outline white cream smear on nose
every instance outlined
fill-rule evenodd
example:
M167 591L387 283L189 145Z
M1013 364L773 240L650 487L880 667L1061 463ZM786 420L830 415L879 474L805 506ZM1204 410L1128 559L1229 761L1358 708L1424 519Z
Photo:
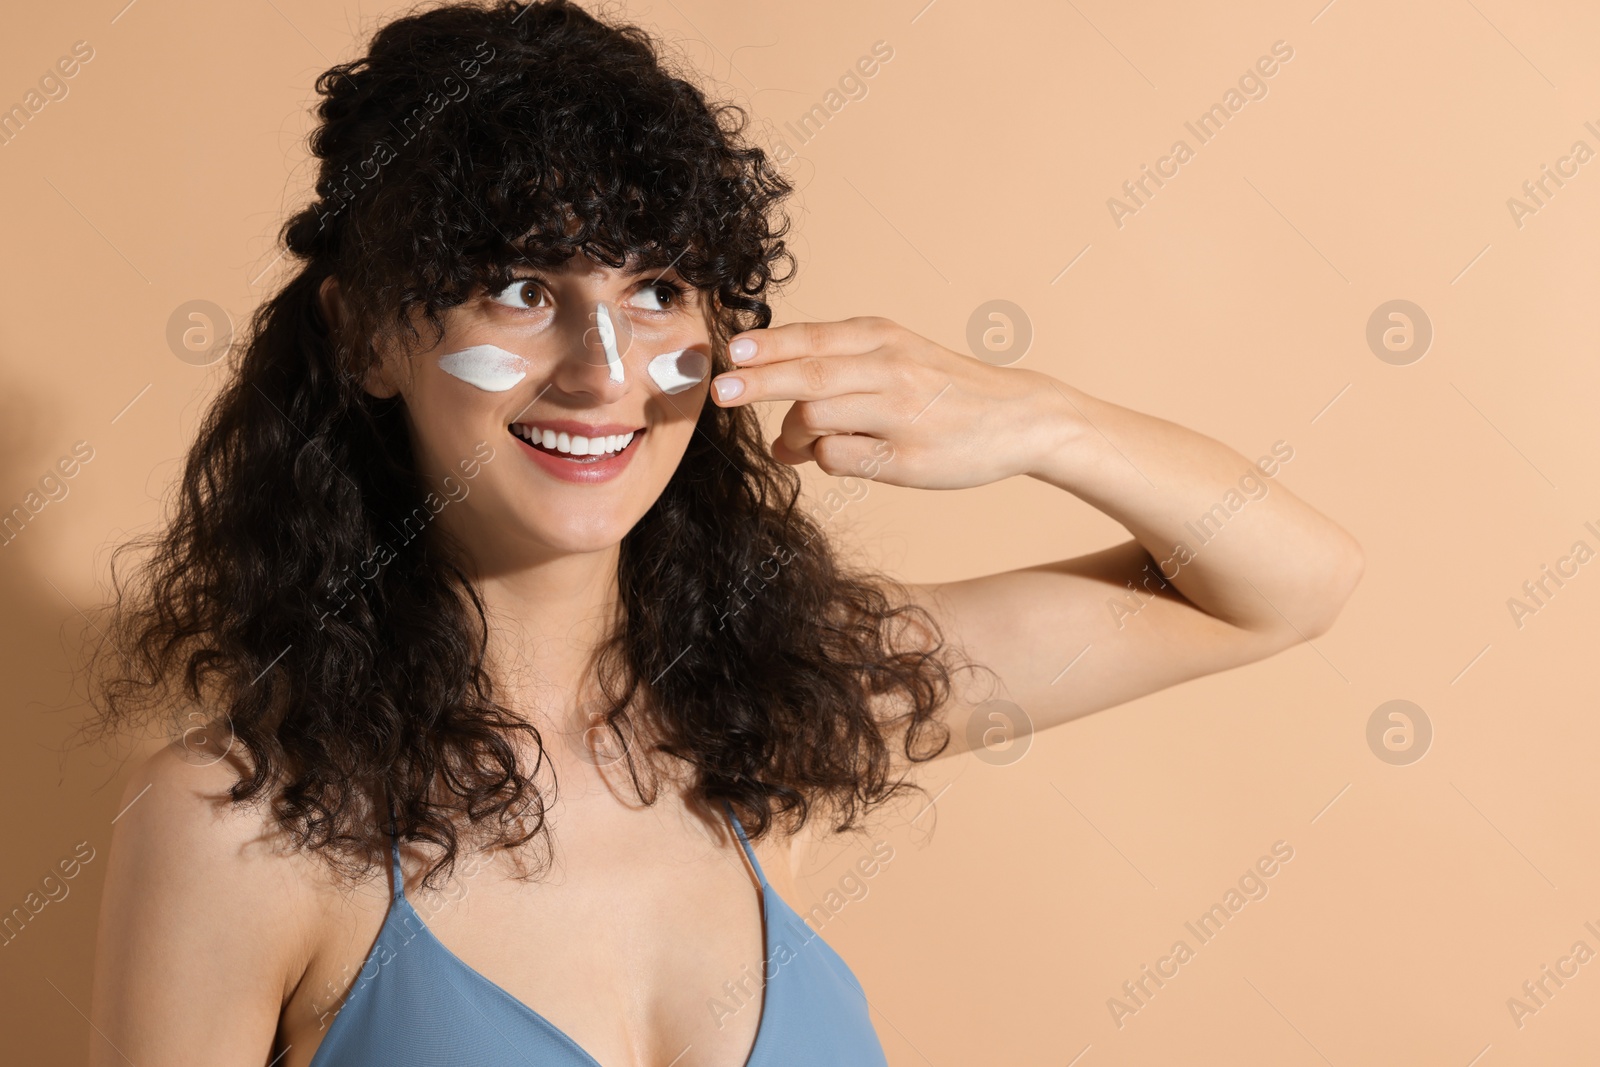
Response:
M623 363L617 349L615 328L607 304L599 301L596 306L596 322L602 344L606 355L610 380L619 383L624 381Z
M710 361L704 354L686 349L659 354L647 364L647 372L665 394L673 394L683 391L704 380Z
M503 392L509 390L526 377L527 361L516 354L490 344L482 344L441 356L438 365L446 372L482 390L490 392Z

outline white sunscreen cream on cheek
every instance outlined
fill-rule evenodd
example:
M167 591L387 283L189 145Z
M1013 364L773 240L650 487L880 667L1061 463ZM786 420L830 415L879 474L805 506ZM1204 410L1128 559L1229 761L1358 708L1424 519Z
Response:
M490 344L482 344L442 356L438 365L446 372L486 392L503 392L509 390L526 377L527 361L514 353Z
M710 361L706 354L686 349L659 354L647 364L647 372L664 394L671 394L681 392L704 380L709 369Z
M610 381L624 382L623 364L617 348L616 330L611 317L608 305L604 301L596 304L596 323L607 360Z

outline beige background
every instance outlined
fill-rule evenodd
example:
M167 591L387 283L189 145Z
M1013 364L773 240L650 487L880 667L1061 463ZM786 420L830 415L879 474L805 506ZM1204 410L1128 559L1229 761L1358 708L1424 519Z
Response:
M1600 550L1600 473L1595 462L1598 159L1517 226L1506 201L1581 140L1600 151L1600 13L1587 3L1493 0L1165 3L748 3L641 0L624 8L780 134L881 39L894 55L792 160L802 270L779 319L884 314L959 351L974 308L997 297L1023 307L1036 335L1021 364L1221 439L1253 459L1281 438L1295 448L1279 479L1358 536L1368 575L1332 633L1271 660L1179 687L1036 736L1021 759L946 761L926 779L937 806L884 819L896 857L822 930L863 978L891 1064L1573 1064L1590 1061L1600 1008L1600 961L1590 961L1519 1028L1506 1001L1600 925L1593 642L1600 615L1600 564L1589 563L1519 629L1506 602L1580 540ZM0 105L18 101L79 39L95 55L0 153L5 255L0 261L0 510L9 510L80 439L95 456L0 554L6 727L0 912L18 906L81 841L95 856L0 954L6 1056L18 1062L80 1061L87 1046L93 927L121 770L114 756L62 748L73 727L74 611L98 600L108 545L151 522L220 370L180 361L164 339L173 309L206 298L242 319L283 274L273 235L309 183L303 145L312 80L399 5L275 0L103 0L13 9L0 36ZM892 572L914 581L949 579L1089 552L1127 536L1115 522L1046 485L1017 480L955 495L876 486L835 520L838 532ZM1166 951L1277 840L1295 854L1225 929L1119 1028L1106 1002ZM1377 359L1364 336L1373 309L1399 297L1421 305L1436 331L1425 357L1402 367ZM1366 744L1367 718L1389 699L1413 700L1433 723L1432 749L1410 766L1383 763ZM1183 130L1280 39L1295 55L1208 145ZM803 912L834 887L871 838L825 842L798 856L787 897ZM1196 156L1119 229L1105 202L1182 136Z

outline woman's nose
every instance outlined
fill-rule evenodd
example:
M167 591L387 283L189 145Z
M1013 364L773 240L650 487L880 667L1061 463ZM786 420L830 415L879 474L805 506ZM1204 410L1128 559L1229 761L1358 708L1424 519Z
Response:
M557 370L557 385L568 392L589 393L603 400L613 400L627 392L629 384L624 360L633 340L631 324L625 313L604 301L584 308L580 318L567 326L575 336L572 348Z

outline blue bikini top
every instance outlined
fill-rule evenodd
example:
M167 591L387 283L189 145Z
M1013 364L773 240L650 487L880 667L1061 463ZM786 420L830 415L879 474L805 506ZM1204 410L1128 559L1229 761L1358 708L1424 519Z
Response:
M547 1019L471 968L437 939L405 896L397 840L393 840L392 902L364 966L313 1058L310 1067L418 1067L462 1063L480 1067L601 1067L597 1060ZM725 805L738 837L760 881L765 945L764 995L757 976L727 984L715 997L728 1014L761 997L757 1037L743 1067L888 1067L872 1024L864 991L847 964L770 886L736 815Z

